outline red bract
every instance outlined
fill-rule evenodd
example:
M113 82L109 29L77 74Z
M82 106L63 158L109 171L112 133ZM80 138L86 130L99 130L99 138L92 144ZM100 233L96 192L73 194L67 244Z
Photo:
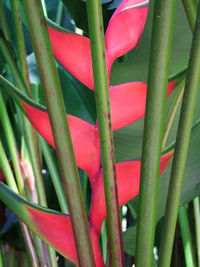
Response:
M72 115L67 115L71 135L76 159L78 166L87 172L90 179L92 190L92 198L89 216L89 226L95 259L96 266L100 267L104 265L99 245L99 235L101 226L106 214L103 177L100 165L100 152L98 126L98 122L94 126L83 120ZM110 19L105 35L105 43L108 77L109 77L112 64L117 57L121 56L136 47L141 36L147 15L148 7L148 1L140 0L123 0ZM55 57L67 70L89 88L94 90L92 63L90 47L90 40L86 37L74 33L59 31L49 27L49 32ZM32 228L42 237L55 247L55 249L75 263L78 264L77 256L70 217L66 215L54 214L26 206L26 210L31 218ZM109 87L110 101L111 105L112 129L116 130L133 122L144 116L147 90L147 83L143 82L133 82ZM141 160L121 162L116 164L119 204L122 206L138 194L139 190ZM40 134L51 146L55 147L54 141L48 114L46 110L41 110L30 105L22 101L23 108L27 116L35 128ZM173 154L173 150L161 157L160 174L164 171L169 163ZM177 80L168 83L167 97L171 93L177 83Z
M140 0L124 0L119 6L113 14L108 25L105 35L105 43L108 77L110 77L110 71L112 64L116 58L126 53L137 46L145 24L148 10L148 1ZM49 27L49 33L55 58L74 76L89 88L94 90L94 86L90 45L90 40L86 37L73 33L59 31Z
M26 209L31 219L34 223L34 227L36 232L42 237L57 250L63 255L73 262L73 263L78 264L78 260L76 250L74 238L71 224L70 217L67 215L56 214L50 213L35 209L27 205ZM95 260L96 266L100 267L104 266L104 264L101 253L98 240L99 238L97 231L93 225L89 224L90 233L92 242Z
M109 90L111 110L112 124L112 129L115 130L126 126L130 124L144 116L145 112L146 99L147 91L147 82L131 82L115 86L110 86ZM177 80L168 83L167 96L170 94L177 84Z
M88 173L89 177L93 177L99 169L100 163L100 155L99 138L98 129L94 126L81 119L71 115L67 115L71 135L75 154L77 165ZM47 111L40 110L27 104L27 103L23 102L22 104L25 110L26 114L33 126L40 134L51 146L55 148L55 146L48 114Z
M117 179L118 191L119 205L122 206L133 198L139 193L140 176L141 160L135 160L133 161L128 161L117 163L116 166ZM100 231L101 226L106 215L106 210L105 199L104 188L103 175L101 170L99 175L92 180L92 197L90 210L89 215L89 219L91 223L95 225L98 231ZM160 170L160 175L165 170L168 165L173 154L173 150L161 157Z

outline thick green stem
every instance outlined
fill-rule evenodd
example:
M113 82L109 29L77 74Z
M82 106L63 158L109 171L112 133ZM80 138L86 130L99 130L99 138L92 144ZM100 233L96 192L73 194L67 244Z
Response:
M12 128L7 111L2 95L1 91L0 93L0 117L1 123L3 127L4 131L6 137L10 152L17 181L18 188L21 195L25 194L24 193L24 185L23 176L20 164L20 159L18 151L17 146Z
M50 41L48 33L47 26L40 0L28 0L30 1L22 0L29 28L33 46L35 53L38 67L49 115L56 148L57 155L64 187L66 193L68 206L75 240L77 251L80 266L95 266L91 242L88 225L82 192L72 144L65 108L57 72Z
M195 258L193 248L192 236L191 234L187 210L186 206L183 206L179 208L178 216L180 228L181 234L182 239L183 243L184 252L186 264L187 267L196 267Z
M95 93L97 112L100 139L101 155L102 162L104 183L107 214L108 239L109 241L110 262L111 266L124 266L124 258L121 231L121 227L119 210L118 195L116 173L114 156L114 152L112 128L111 116L109 98L108 80L107 73L105 54L104 35L102 15L101 4L100 0L87 0L87 9L90 38L94 77Z
M198 262L198 266L200 266L200 208L199 197L196 197L193 201L194 209L194 213L195 225L196 237L197 253Z
M136 244L136 266L139 267L152 267L154 238L155 233L156 215L158 193L159 175L161 150L162 144L164 120L166 101L166 93L171 52L174 20L175 16L176 1L172 0L155 0L152 35L150 63L149 67L148 84L146 108L144 130L142 156L141 169L141 176L139 200L139 209L137 233Z
M198 12L195 29L193 40L188 69L185 88L182 105L180 118L176 142L175 151L172 168L167 201L166 210L163 227L163 231L161 241L159 264L159 267L165 267L170 266L171 256L175 229L180 197L187 155L193 118L195 106L200 79L200 6L199 4Z
M192 32L194 31L195 21L196 19L197 5L195 0L182 0L182 1L186 14L187 15L191 30L192 30Z

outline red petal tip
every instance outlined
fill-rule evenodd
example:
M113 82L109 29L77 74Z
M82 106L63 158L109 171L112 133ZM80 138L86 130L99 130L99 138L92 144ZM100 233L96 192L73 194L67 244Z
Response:
M89 38L80 35L75 33L70 33L64 32L48 27L49 34L51 41L54 54L55 58L75 77L90 89L94 90L94 88L92 62L90 46L90 42Z

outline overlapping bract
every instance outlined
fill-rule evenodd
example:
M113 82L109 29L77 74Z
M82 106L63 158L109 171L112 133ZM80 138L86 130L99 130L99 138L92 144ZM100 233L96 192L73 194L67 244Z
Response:
M105 43L108 78L110 77L110 70L113 63L116 58L126 53L137 46L145 24L148 10L148 1L140 0L124 0L118 7L112 16L108 25L105 35ZM89 88L94 90L94 86L90 42L89 38L70 32L63 32L49 27L49 33L55 58L75 77Z
M91 206L89 214L89 226L92 242L96 265L100 267L104 265L99 245L99 234L102 223L106 215L106 211L102 171L100 167L100 152L98 126L98 122L94 126L72 115L67 115L77 163L78 167L84 169L88 174L91 183L92 191L92 195ZM145 24L148 8L148 1L142 0L124 0L115 11L108 25L105 35L105 40L106 56L108 76L109 77L112 64L117 57L121 56L137 46ZM68 71L89 88L94 90L94 86L90 45L90 40L86 37L73 33L59 31L53 28L49 27L49 32L55 57ZM77 265L77 257L71 224L69 216L65 215L51 213L26 204L22 213L15 211L20 218L30 225L31 228L62 254ZM143 82L133 82L109 87L112 122L112 129L116 130L129 124L144 116L146 98L147 84ZM141 164L139 160L116 163L117 178L119 201L120 206L124 204L137 195L139 191L140 168ZM22 101L22 105L27 116L35 128L51 146L55 147L48 114L47 111L41 110L30 105ZM174 152L172 151L162 156L161 161L160 174L166 168ZM176 85L176 80L168 84L168 96ZM24 216L24 213L29 216Z

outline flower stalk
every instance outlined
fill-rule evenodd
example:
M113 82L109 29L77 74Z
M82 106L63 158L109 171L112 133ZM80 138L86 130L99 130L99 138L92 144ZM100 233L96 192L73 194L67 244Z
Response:
M40 1L32 1L34 0L26 1L22 1L30 33L38 67L49 115L55 142L56 150L62 178L66 195L76 246L80 266L95 266L87 220L83 197L77 168L68 124L65 114L66 113L58 76L47 29L47 26Z
M186 266L194 267L197 266L195 260L194 252L193 247L192 235L190 230L189 219L188 217L186 205L184 205L180 207L178 213L178 217L180 228L183 245L184 251L185 256Z
M182 184L188 149L191 130L194 112L197 96L198 89L200 80L200 4L198 10L195 29L189 63L184 94L183 99L178 129L174 156L171 174L165 215L160 250L159 267L165 267L170 266L172 249L177 216Z
M140 185L138 222L136 244L136 267L148 267L152 266L153 256L153 250L155 230L157 201L158 195L159 171L159 165L161 153L164 124L164 118L166 102L166 96L167 82L172 43L173 29L175 15L176 1L170 0L165 0L161 1L155 1L153 21L151 52L149 70L147 95L145 119L143 141ZM165 38L162 37L164 33Z
M87 3L87 9L90 39L92 58L95 92L99 133L100 137L101 157L102 163L104 184L107 214L108 241L109 245L110 266L124 266L124 261L121 231L118 196L114 152L112 128L111 115L109 99L109 95L107 71L105 54L104 35L102 15L101 4L99 0L89 0Z

